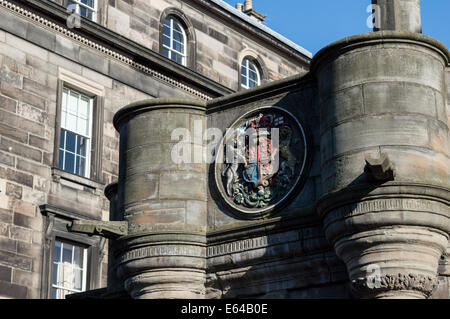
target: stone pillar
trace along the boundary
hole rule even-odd
[[[135,298],[205,298],[206,248],[206,165],[202,157],[203,146],[202,133],[206,125],[205,104],[201,101],[174,99],[153,99],[130,105],[120,110],[114,117],[114,124],[120,135],[120,159],[118,191],[123,197],[122,214],[129,224],[128,235],[117,240],[116,257],[118,264],[118,275],[130,295]],[[172,154],[187,155],[190,150],[191,154],[186,162],[174,162]],[[179,134],[185,134],[184,142],[179,144]],[[187,140],[186,134],[190,134],[191,140]]]
[[[444,71],[449,60],[449,53],[446,47],[438,41],[420,34],[384,31],[350,37],[332,44],[320,51],[312,61],[312,72],[317,76],[321,127],[321,159],[323,194],[318,206],[326,235],[340,258],[345,262],[355,294],[361,298],[426,298],[431,294],[437,283],[438,262],[447,245],[450,231],[449,129],[445,103]],[[392,170],[390,174],[373,175],[370,158],[382,158],[384,167]]]
[[[375,18],[379,24],[374,26],[374,31],[392,30],[393,31],[403,31],[421,33],[422,31],[420,5],[420,0],[372,0],[372,4],[378,6],[379,13],[375,7]]]

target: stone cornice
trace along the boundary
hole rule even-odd
[[[450,53],[447,47],[441,42],[431,37],[417,33],[394,31],[380,31],[378,32],[366,33],[344,38],[333,43],[321,49],[314,57],[311,63],[311,72],[316,73],[322,64],[327,61],[341,55],[350,50],[353,50],[360,47],[377,45],[380,44],[396,44],[394,45],[407,44],[421,46],[434,51],[442,57],[444,63],[448,66],[450,61]]]
[[[309,72],[305,74],[299,74],[280,80],[267,83],[251,89],[241,91],[228,95],[210,100],[207,104],[207,113],[209,114],[222,111],[231,108],[236,107],[256,101],[275,96],[281,94],[288,93],[301,88],[307,88],[315,85],[314,79]]]
[[[148,75],[167,85],[175,87],[203,100],[208,100],[218,96],[229,94],[234,91],[189,69],[171,61],[156,53],[98,24],[83,18],[81,23],[81,27],[73,30],[67,28],[65,22],[69,15],[63,7],[49,0],[0,0],[0,7],[5,9],[46,29],[75,41],[84,46],[95,50],[102,54]]]
[[[342,190],[325,195],[317,202],[317,210],[320,216],[324,216],[328,212],[333,209],[343,206],[352,204],[357,201],[378,199],[379,198],[397,198],[425,199],[439,202],[450,207],[450,189],[442,186],[418,183],[400,182],[394,181],[381,184],[373,184],[359,185],[352,187],[348,187]]]
[[[133,103],[126,106],[117,111],[114,116],[113,121],[115,128],[119,131],[121,126],[123,122],[141,113],[148,112],[153,110],[164,109],[188,109],[202,112],[204,113],[206,109],[206,103],[200,100],[180,99],[165,99],[159,98],[157,99],[150,99]]]

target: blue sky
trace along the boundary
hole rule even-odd
[[[253,0],[253,8],[267,16],[265,24],[277,32],[308,50],[314,54],[323,47],[330,43],[347,36],[371,31],[365,23],[369,15],[366,11],[367,6],[372,2],[368,0]],[[450,30],[449,26],[450,16],[450,0],[421,0],[423,33],[439,40],[450,47]],[[239,2],[244,4],[244,0],[225,0],[232,6]]]

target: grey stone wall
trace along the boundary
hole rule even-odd
[[[43,218],[38,206],[45,204],[76,212],[87,218],[109,220],[109,203],[103,195],[103,188],[105,184],[117,179],[118,169],[118,135],[112,125],[113,114],[122,106],[130,101],[137,100],[150,96],[80,64],[71,61],[55,53],[37,46],[10,33],[0,30],[0,226],[0,295],[4,297],[21,298],[40,298],[42,270],[43,236]],[[79,183],[78,179],[62,178],[52,170],[56,119],[58,70],[61,67],[79,75],[104,87],[105,92],[103,133],[102,166],[100,183],[91,183],[90,187]],[[93,286],[98,287],[106,285],[106,255],[102,261],[100,272],[101,279]]]
[[[150,1],[142,0],[129,1],[119,0],[112,0],[102,6],[106,17],[104,21],[105,25],[112,30],[135,41],[140,44],[160,53],[160,23],[161,15],[169,8],[174,8],[184,15],[190,23],[194,32],[196,61],[189,67],[202,74],[234,90],[239,90],[240,64],[243,58],[249,54],[257,57],[262,69],[264,82],[276,80],[300,73],[305,73],[308,66],[294,58],[287,55],[283,55],[279,49],[264,42],[256,36],[241,30],[240,26],[223,19],[219,20],[207,10],[198,5],[195,1],[155,0]]]

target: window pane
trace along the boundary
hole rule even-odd
[[[76,171],[75,173],[81,176],[85,176],[85,158],[78,156],[76,156]]]
[[[77,139],[77,143],[76,154],[79,155],[86,156],[86,152],[88,140],[87,138],[80,136],[79,135]]]
[[[165,46],[170,47],[170,37],[169,37],[165,35],[163,35],[163,45],[167,45]]]
[[[88,124],[87,120],[79,118],[78,121],[77,133],[85,135],[89,135],[88,128]]]
[[[81,0],[81,4],[82,3],[91,7],[92,8],[94,8],[94,0]]]
[[[83,268],[83,263],[84,249],[80,247],[76,246],[74,246],[74,265],[80,268]]]
[[[247,81],[247,80],[246,76],[242,75],[241,76],[241,84],[245,86],[248,86]]]
[[[53,259],[54,262],[60,262],[61,260],[61,243],[58,241],[56,241],[54,246]]]
[[[184,42],[184,37],[182,33],[175,30],[174,29],[173,36],[174,40],[180,42]]]
[[[63,246],[63,262],[73,263],[72,262],[72,252],[73,246],[70,244],[64,243]]]
[[[62,110],[65,111],[67,107],[67,103],[68,91],[67,89],[63,89],[62,105]]]
[[[73,285],[73,289],[80,290],[82,290],[83,287],[82,282],[83,277],[82,270],[80,269],[75,269],[74,272],[74,278]]]
[[[89,18],[89,13],[87,8],[80,6],[80,15],[86,18]]]
[[[77,119],[76,115],[70,114],[71,113],[67,114],[66,123],[67,124],[63,127],[66,129],[74,132],[76,131],[77,123]]]
[[[65,134],[66,135],[65,150],[68,151],[75,153],[75,152],[76,134],[75,134],[71,132],[66,131]]]
[[[75,159],[74,154],[67,152],[65,154],[65,161],[64,170],[69,171],[67,172],[75,173],[75,165],[74,161]]]
[[[181,44],[175,41],[173,43],[173,49],[179,52],[183,52],[181,50]]]
[[[81,98],[79,107],[78,112],[79,117],[86,119],[88,118],[89,106],[89,99],[86,99],[88,98],[82,96]]]
[[[175,32],[182,34],[183,30],[182,32],[182,28],[179,22],[174,19],[173,26],[174,24],[174,33],[177,33]]]
[[[78,102],[78,95],[73,92],[70,92],[69,99],[68,112],[73,114],[75,115],[77,114]]]
[[[51,298],[52,299],[57,299],[57,289],[53,288],[52,287]]]
[[[61,128],[60,137],[60,148],[63,149],[64,149],[65,141],[65,133],[66,131],[62,129]]]
[[[162,51],[163,55],[164,56],[168,58],[170,57],[169,50],[165,48],[164,47]]]
[[[59,168],[64,170],[64,152],[65,151],[61,150],[59,152]]]
[[[52,278],[52,284],[55,285],[59,285],[58,279],[59,275],[60,268],[59,265],[61,264],[57,263],[53,263]]]

